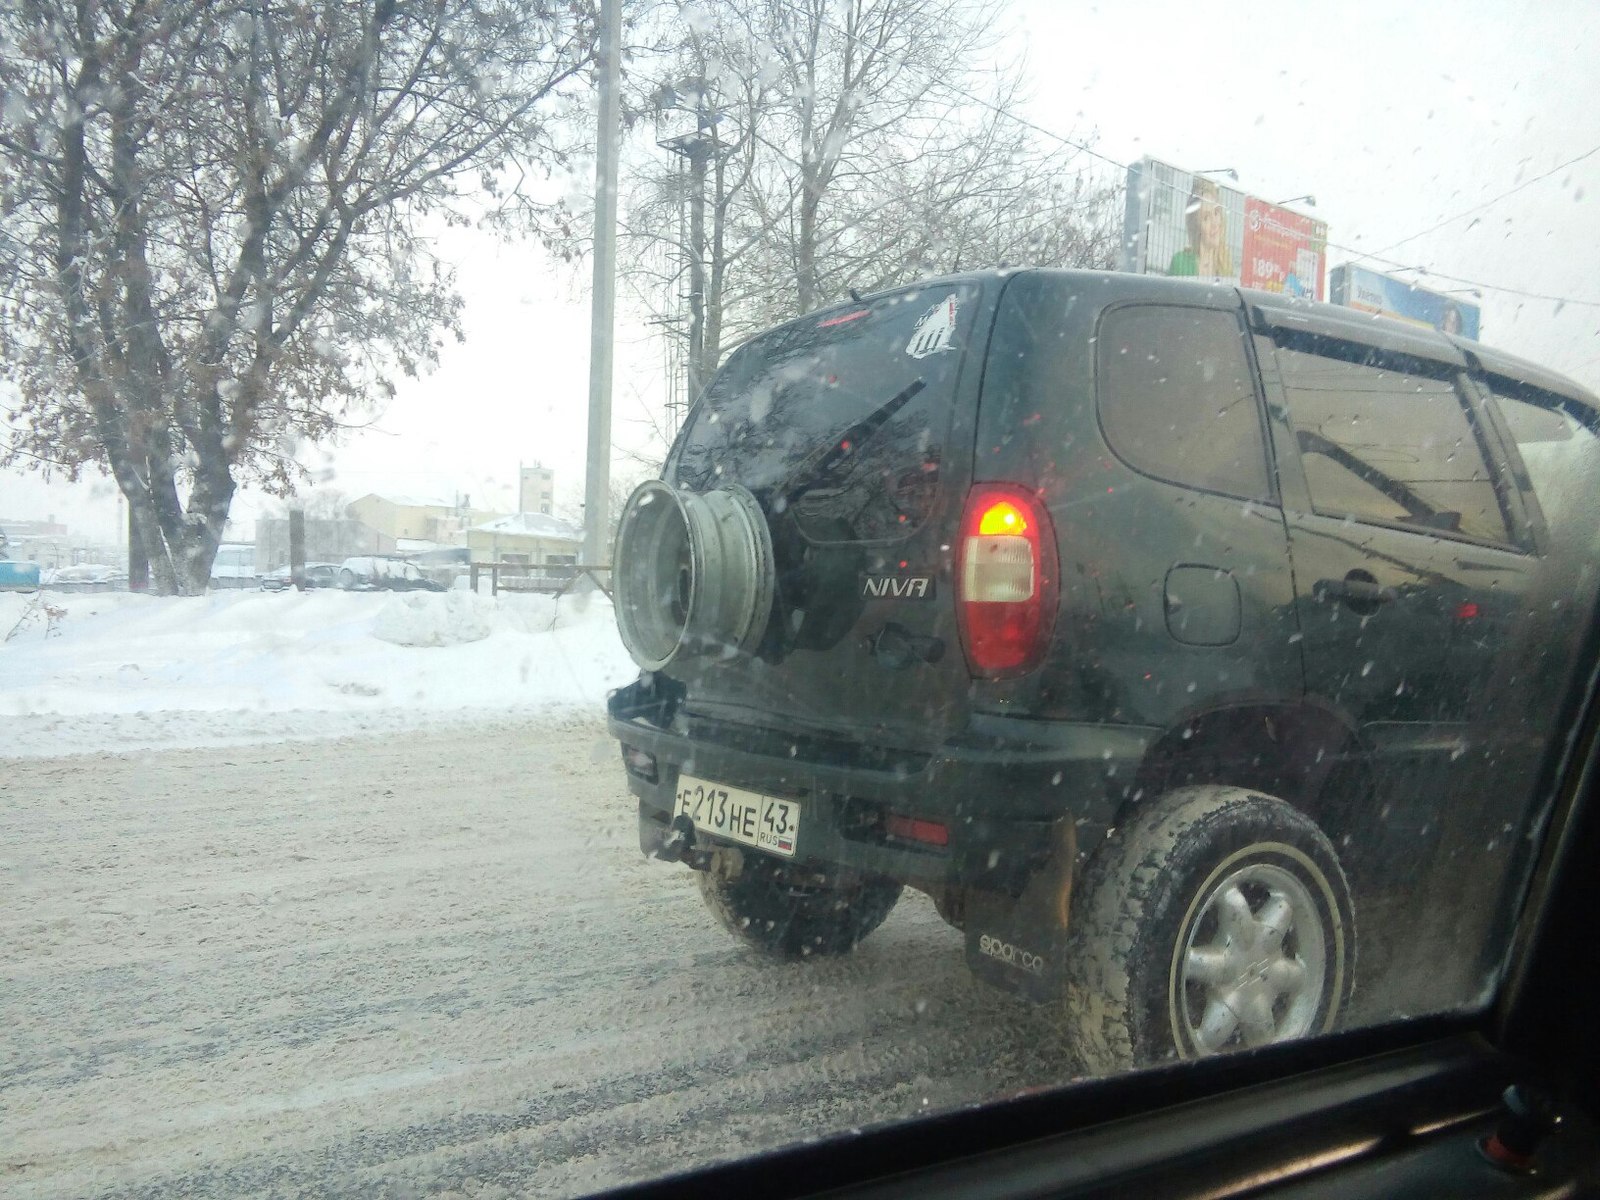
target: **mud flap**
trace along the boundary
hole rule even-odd
[[[975,889],[966,894],[964,919],[966,961],[973,974],[981,980],[1039,1003],[1054,1003],[1063,995],[1072,890],[1077,854],[1076,828],[1072,819],[1063,818],[1049,827],[1050,850],[1029,876],[1019,896]]]

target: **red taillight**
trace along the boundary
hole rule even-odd
[[[943,823],[891,813],[885,817],[885,831],[892,836],[934,846],[947,846],[949,841],[948,827]]]
[[[1056,558],[1054,540],[1045,511],[1032,492],[1007,485],[977,484],[970,490],[962,520],[957,567],[957,594],[961,633],[968,664],[973,674],[993,679],[1025,674],[1039,663],[1053,627],[1056,593]]]

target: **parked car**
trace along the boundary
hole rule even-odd
[[[330,563],[307,563],[303,570],[303,589],[330,588],[338,586],[339,565]],[[261,577],[261,589],[268,591],[280,591],[295,587],[290,566],[283,566]]]
[[[423,575],[416,564],[408,560],[378,556],[358,556],[345,559],[337,571],[338,586],[345,590],[387,590],[400,591],[421,590],[441,592],[447,590],[446,586]]]
[[[107,564],[79,564],[43,570],[39,579],[43,586],[59,591],[74,592],[100,592],[127,589],[129,577],[125,569]]]
[[[258,587],[261,576],[255,568],[255,547],[247,544],[222,544],[218,549],[212,563],[209,584],[212,589],[232,589]]]
[[[1213,284],[1125,274],[1034,271],[949,277],[809,316],[752,339],[734,352],[695,406],[657,479],[637,488],[621,516],[614,557],[618,630],[642,674],[608,702],[648,855],[695,868],[706,904],[737,939],[787,959],[846,952],[884,921],[907,885],[924,891],[965,938],[967,964],[984,980],[1056,1007],[1082,1059],[1096,1072],[1274,1042],[1339,1027],[1363,960],[1405,972],[1407,1003],[1442,1011],[1493,985],[1496,960],[1474,958],[1529,876],[1546,794],[1536,791],[1600,579],[1591,497],[1600,494],[1600,402],[1572,382],[1483,345],[1335,307]]]

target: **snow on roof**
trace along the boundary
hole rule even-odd
[[[443,508],[453,510],[458,507],[458,499],[414,494],[398,494],[386,492],[371,492],[358,499],[375,498],[400,507]]]
[[[582,533],[569,523],[558,518],[543,513],[519,513],[490,521],[473,527],[473,531],[479,532],[538,537],[546,539],[577,543],[582,541]]]

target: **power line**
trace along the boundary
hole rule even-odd
[[[1372,257],[1384,253],[1398,246],[1425,236],[1455,221],[1482,211],[1504,199],[1600,152],[1600,145],[1587,151],[1509,189],[1473,207],[1445,218],[1424,230],[1393,242],[1370,253]]]
[[[1379,262],[1395,270],[1414,271],[1436,278],[1485,290],[1566,305],[1600,308],[1600,301],[1541,293],[1434,271],[1382,256],[1382,251],[1368,251],[1327,240],[1325,246],[1368,260]],[[1125,165],[1083,143],[1067,137],[944,80],[933,80],[935,84],[960,97],[987,109],[1060,144],[1124,171]],[[1600,152],[1600,147],[1596,147],[1539,177],[1527,181],[1481,206],[1485,207],[1555,172]],[[1164,180],[1154,179],[1154,183],[1181,194],[1183,189]],[[1471,210],[1439,223],[1444,224],[1478,210]],[[1424,234],[1416,234],[1392,245],[1400,245]]]
[[[1600,308],[1600,300],[1552,295],[1453,275],[1383,257],[1383,252],[1422,236],[1445,224],[1488,206],[1564,168],[1600,152],[1600,147],[1595,147],[1542,175],[1526,181],[1472,210],[1447,218],[1429,229],[1372,252],[1328,240],[1324,242],[1325,247],[1338,250],[1362,260],[1377,261],[1395,270],[1414,272],[1479,289],[1564,305]],[[988,110],[1059,144],[1085,154],[1123,173],[1128,166],[1082,142],[1069,138],[942,78],[929,77],[929,84]],[[821,23],[849,40],[856,36],[835,22],[823,18]],[[1164,180],[1153,181],[1180,194],[1185,190]],[[901,66],[911,66],[903,57],[898,59]]]

